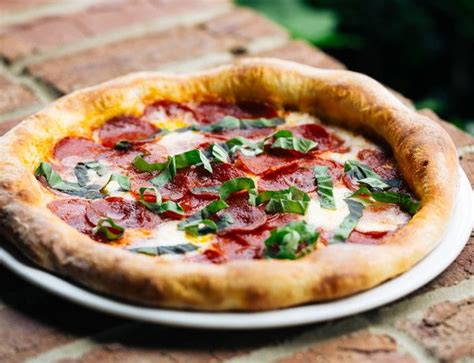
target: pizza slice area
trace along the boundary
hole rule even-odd
[[[324,124],[309,114],[274,109],[266,104],[251,103],[233,104],[217,101],[184,104],[165,100],[150,104],[141,116],[124,115],[107,121],[89,137],[67,137],[54,145],[50,159],[39,164],[35,174],[50,198],[48,208],[66,223],[98,242],[159,258],[208,263],[222,263],[239,259],[283,258],[288,259],[300,258],[317,249],[336,243],[382,244],[386,238],[404,226],[420,206],[405,184],[390,153],[362,136],[340,128]]]

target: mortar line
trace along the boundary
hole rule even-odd
[[[436,363],[437,359],[424,347],[415,340],[405,333],[395,328],[388,326],[374,325],[369,328],[369,331],[375,334],[383,334],[388,335],[394,339],[397,343],[397,349],[399,352],[406,353],[415,358],[416,362],[431,363]]]
[[[79,41],[61,46],[35,54],[29,55],[16,61],[12,62],[11,69],[13,73],[18,74],[27,66],[32,64],[94,48],[107,44],[129,39],[131,39],[167,30],[177,26],[191,26],[211,19],[219,15],[226,13],[232,9],[232,5],[224,3],[202,10],[197,10],[190,14],[182,14],[165,18],[165,19],[154,20],[137,24],[108,32]]]
[[[79,1],[62,1],[46,4],[34,6],[27,9],[8,13],[2,15],[2,19],[0,19],[0,26],[5,27],[10,26],[40,18],[45,17],[66,14],[82,10],[92,5],[99,3],[112,3],[114,0],[83,0]]]
[[[124,323],[121,323],[88,337],[77,339],[69,343],[64,344],[39,354],[26,360],[25,363],[53,363],[65,359],[78,359],[89,352],[98,347],[104,345],[99,341],[119,336],[131,330],[140,324],[136,322],[128,322]]]
[[[252,351],[252,352],[224,361],[226,363],[268,363],[291,356],[296,353],[304,351],[315,345],[323,343],[343,334],[348,334],[355,331],[369,327],[370,322],[359,314],[352,317],[337,321],[331,321],[324,324],[320,324],[312,329],[279,344],[272,344]]]

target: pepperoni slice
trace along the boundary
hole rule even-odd
[[[253,118],[264,117],[268,118],[277,116],[276,111],[265,104],[252,102],[233,104],[234,103],[216,102],[203,102],[193,107],[196,118],[199,123],[206,124],[214,123],[220,121],[225,116],[233,116],[239,118],[251,119]]]
[[[250,245],[250,244],[241,242],[237,240],[225,237],[218,237],[216,242],[215,242],[201,254],[190,257],[189,260],[195,262],[218,264],[233,260],[246,260],[260,258],[262,247],[257,245]]]
[[[224,214],[230,214],[234,222],[224,230],[221,234],[226,234],[233,232],[251,231],[264,225],[267,218],[265,212],[261,209],[248,203],[248,194],[236,194],[227,200],[229,207],[219,212],[217,215],[221,216]]]
[[[184,112],[193,113],[193,112],[187,105],[172,101],[168,100],[162,100],[147,106],[142,117],[147,120],[152,120],[161,119],[165,117],[172,118],[177,118],[183,116]]]
[[[91,202],[86,211],[87,220],[93,225],[97,225],[97,224],[101,218],[111,218],[118,224],[125,228],[146,228],[151,229],[157,226],[161,222],[161,218],[157,215],[149,211],[143,206],[137,202],[128,200],[118,197],[106,197],[108,198],[95,200]]]
[[[355,230],[353,231],[352,231],[348,239],[348,242],[360,244],[379,244],[383,243],[383,239],[388,235],[388,232],[360,232]]]
[[[57,200],[50,202],[47,206],[51,211],[69,225],[74,228],[80,232],[85,233],[89,233],[93,227],[86,218],[86,211],[90,203],[89,201],[75,198],[69,199],[63,199]]]
[[[106,122],[99,130],[99,135],[102,145],[109,147],[114,147],[117,142],[123,140],[132,141],[144,139],[151,137],[158,131],[153,125],[146,121],[132,116],[118,116]]]
[[[235,165],[243,170],[251,173],[256,175],[260,175],[269,172],[277,170],[290,164],[297,162],[297,158],[293,156],[286,156],[266,153],[255,156],[246,156],[238,153]]]
[[[302,168],[297,164],[291,164],[288,166],[280,169],[276,171],[265,174],[259,181],[259,189],[264,190],[275,191],[289,188],[291,185],[305,192],[313,192],[316,188],[315,179],[313,171],[307,168]]]
[[[198,195],[217,195],[217,191],[201,191],[194,189],[196,188],[216,186],[220,186],[224,182],[239,177],[246,176],[243,172],[230,164],[226,163],[214,163],[212,166],[214,172],[210,173],[201,166],[187,169],[187,177],[188,183],[187,185],[191,193]]]
[[[390,180],[401,177],[396,167],[395,161],[382,151],[370,149],[363,149],[358,152],[357,158],[370,167],[385,180]]]
[[[203,208],[213,200],[217,199],[217,196],[207,195],[208,196],[200,195],[200,196],[189,193],[179,200],[179,203],[184,210],[187,215],[190,215],[198,211]]]
[[[100,159],[111,155],[112,151],[100,145],[89,139],[80,137],[65,137],[55,145],[53,153],[55,159],[63,163],[69,164],[70,160],[74,165],[79,161],[87,161]]]
[[[309,139],[314,141],[318,143],[317,151],[324,151],[337,148],[342,145],[344,141],[335,135],[327,131],[323,126],[317,124],[311,123],[313,124],[306,124],[293,127],[289,129],[297,137]]]

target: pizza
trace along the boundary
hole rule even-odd
[[[454,145],[445,132],[435,123],[406,106],[376,81],[353,72],[321,70],[290,62],[268,59],[254,59],[200,73],[176,76],[141,72],[67,95],[24,121],[0,139],[0,230],[34,263],[100,292],[141,304],[178,308],[212,310],[266,310],[338,298],[366,290],[409,269],[434,248],[443,233],[451,214],[457,187],[457,160]]]

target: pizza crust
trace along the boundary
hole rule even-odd
[[[199,73],[175,76],[148,72],[129,75],[94,87],[75,92],[56,101],[42,111],[28,118],[0,139],[0,231],[31,260],[45,269],[56,272],[95,290],[142,304],[178,308],[209,310],[266,310],[343,297],[372,287],[409,269],[436,246],[445,229],[451,214],[457,189],[457,159],[454,144],[444,130],[432,121],[407,107],[379,83],[366,76],[348,71],[318,69],[291,62],[272,59],[249,59],[239,63]],[[148,103],[161,99],[176,101],[200,101],[217,98],[230,102],[250,100],[267,102],[280,107],[290,106],[344,127],[365,132],[384,141],[391,147],[405,180],[422,202],[422,207],[407,225],[389,237],[383,245],[338,244],[319,249],[299,260],[263,260],[233,261],[218,265],[161,260],[97,243],[60,220],[46,206],[48,197],[33,175],[35,167],[50,156],[53,145],[65,136],[92,136],[92,131],[110,118],[123,114],[139,115]]]

